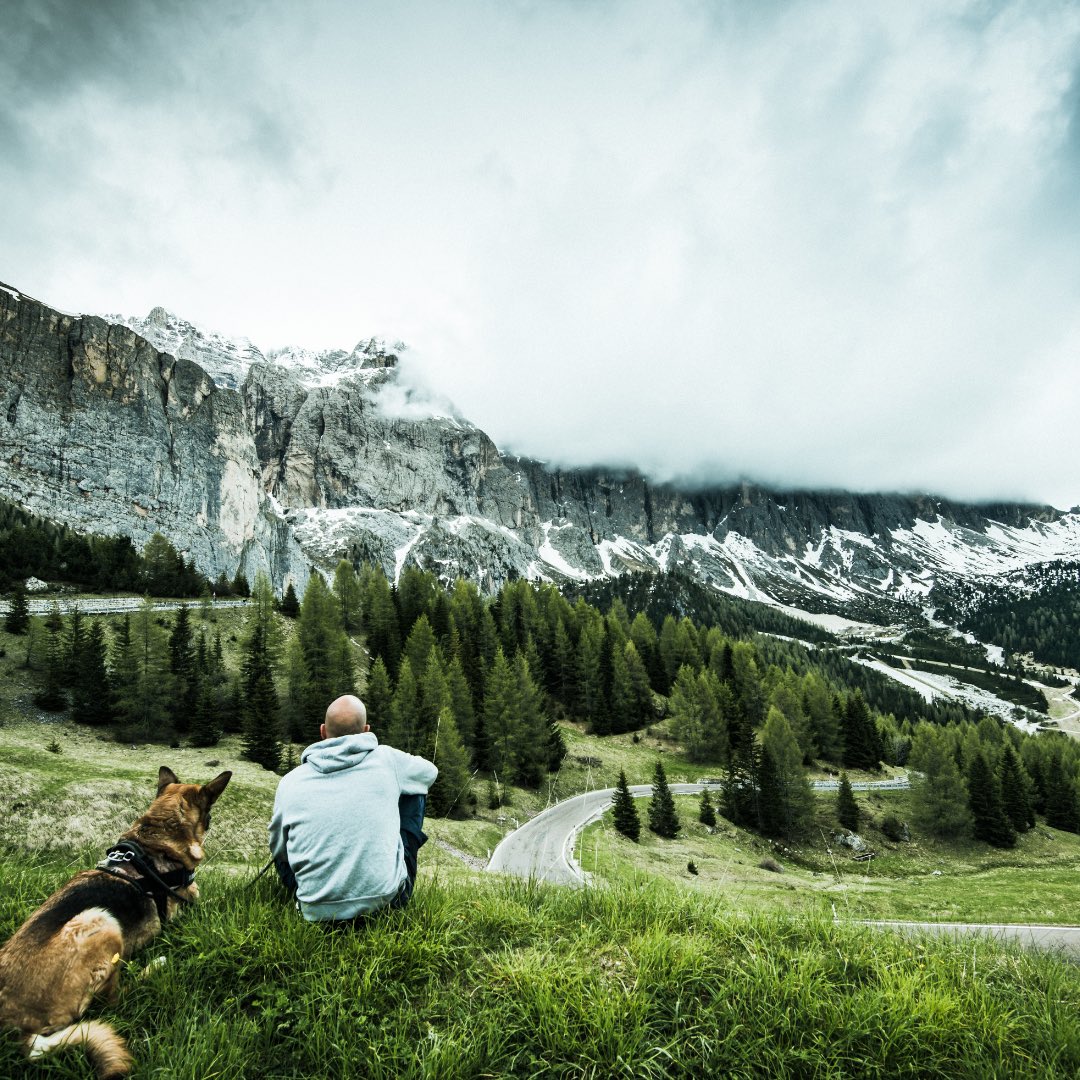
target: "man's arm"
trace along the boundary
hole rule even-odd
[[[287,836],[288,830],[285,824],[281,800],[275,795],[275,799],[272,817],[268,827],[268,836],[270,852],[276,858],[287,859]]]
[[[401,793],[405,795],[416,794],[426,794],[438,775],[438,769],[433,763],[422,757],[410,754],[391,748],[393,753],[394,767]]]

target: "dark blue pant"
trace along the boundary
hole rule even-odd
[[[400,834],[404,849],[404,858],[407,872],[407,876],[398,895],[390,904],[390,908],[404,908],[411,898],[417,874],[417,857],[419,849],[429,839],[422,829],[426,806],[426,794],[400,796],[399,801]]]
[[[407,876],[398,894],[388,906],[395,909],[404,908],[411,898],[417,873],[417,857],[419,849],[428,839],[422,829],[426,806],[426,794],[402,795],[399,799],[400,836],[403,844]],[[287,861],[282,856],[274,859],[275,868],[283,884],[290,893],[296,893],[296,878]]]

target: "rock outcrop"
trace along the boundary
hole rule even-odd
[[[218,386],[196,363],[161,353],[131,329],[95,317],[64,315],[6,287],[0,296],[0,494],[41,515],[92,532],[129,535],[141,547],[156,530],[165,534],[207,574],[267,571],[277,580],[306,581],[308,562],[271,506],[261,484],[259,463],[241,394]]]

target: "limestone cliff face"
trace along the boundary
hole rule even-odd
[[[157,530],[165,534],[207,574],[234,573],[240,564],[251,573],[264,568],[280,581],[291,574],[306,580],[307,563],[283,523],[271,513],[261,485],[258,461],[241,394],[221,388],[196,364],[160,352],[132,330],[95,317],[63,315],[13,290],[0,288],[0,493],[37,513],[95,533],[130,535],[139,547]]]
[[[311,565],[330,571],[340,557],[373,561],[394,577],[409,562],[437,570],[447,579],[462,574],[491,590],[512,575],[567,580],[678,566],[725,592],[864,617],[889,617],[890,610],[923,606],[931,591],[965,575],[1000,573],[1041,558],[1079,557],[1080,516],[1023,506],[971,507],[924,497],[771,491],[743,484],[688,493],[623,470],[562,470],[502,454],[483,432],[462,419],[397,406],[395,356],[373,339],[348,352],[263,354],[215,339],[205,343],[190,325],[158,311],[139,328],[59,313],[13,289],[0,288],[0,494],[79,529],[130,535],[139,545],[161,530],[207,574],[268,571],[278,591],[290,580],[302,591]],[[213,356],[219,383],[198,364],[153,346],[143,334],[188,356]],[[253,358],[241,382],[238,356]]]

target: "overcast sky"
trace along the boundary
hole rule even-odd
[[[929,0],[678,2],[455,0],[451,3],[5,0],[0,59],[0,279],[64,310],[142,314],[158,303],[203,326],[270,346],[348,347],[373,333],[409,343],[406,376],[447,396],[503,448],[562,464],[632,464],[661,479],[933,492],[968,499],[1023,498],[1072,506],[1080,493],[1080,3]]]

